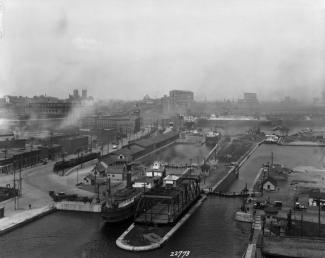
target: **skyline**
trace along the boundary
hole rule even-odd
[[[52,96],[67,97],[71,88],[86,88],[95,99],[140,99],[147,94],[152,97],[159,97],[168,94],[169,89],[192,90],[197,98],[212,100],[228,98],[240,98],[243,92],[256,92],[260,100],[273,100],[291,96],[302,101],[320,97],[325,83],[324,71],[325,65],[325,34],[322,29],[325,19],[324,4],[320,1],[295,1],[291,0],[274,2],[250,0],[243,3],[239,1],[219,1],[218,3],[208,0],[199,5],[194,1],[170,1],[159,3],[148,0],[140,0],[130,4],[125,1],[97,1],[96,5],[85,1],[59,1],[4,0],[3,5],[3,37],[0,41],[0,56],[5,57],[0,60],[0,95],[28,95],[32,91],[37,95],[46,93]]]

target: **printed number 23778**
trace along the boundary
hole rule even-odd
[[[181,258],[185,257],[190,255],[190,251],[174,251],[170,253],[170,256]]]

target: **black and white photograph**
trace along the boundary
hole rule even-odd
[[[325,258],[325,1],[318,0],[45,0],[0,0],[0,258],[314,258]]]

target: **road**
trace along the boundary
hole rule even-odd
[[[22,210],[28,209],[30,204],[32,208],[38,208],[46,205],[50,203],[51,199],[49,195],[49,191],[62,192],[92,197],[94,193],[80,189],[75,185],[79,182],[81,182],[83,177],[90,173],[93,166],[86,167],[73,172],[67,176],[60,176],[53,172],[54,161],[51,161],[46,164],[41,164],[22,170],[22,196],[17,199],[18,204],[15,204],[14,199],[8,200],[0,204],[3,207],[5,207],[5,216],[9,216]],[[13,185],[13,174],[7,175],[0,175],[0,186],[5,186],[8,184]],[[130,137],[122,140],[123,146],[127,144],[128,140],[134,140],[148,133],[146,130]],[[110,144],[107,151],[114,151]],[[19,172],[16,170],[16,180],[19,178]],[[18,181],[16,181],[16,186],[18,186]],[[66,158],[71,158],[71,155]],[[121,148],[122,144],[118,147]]]
[[[52,171],[53,166],[54,162],[50,162],[45,165],[38,165],[34,167],[22,171],[22,196],[18,198],[18,211],[23,209],[27,209],[31,203],[32,208],[38,208],[46,205],[50,203],[51,199],[49,195],[49,190],[60,192],[73,193],[84,196],[93,196],[93,193],[79,189],[75,185],[77,182],[76,173],[72,173],[68,176],[63,177],[56,174]],[[6,216],[12,213],[16,212],[14,199],[6,202],[1,206],[5,206],[5,210]],[[6,175],[0,177],[0,185],[4,185],[9,184],[13,185],[13,175]],[[83,176],[89,173],[92,167],[89,167],[78,171],[79,182]],[[16,179],[18,179],[18,173],[16,173]],[[18,180],[15,185],[18,186]]]

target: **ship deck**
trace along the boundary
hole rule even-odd
[[[136,222],[144,222],[149,220],[153,222],[151,223],[158,224],[167,224],[171,222],[168,214],[169,210],[169,206],[168,204],[158,203],[158,204],[152,207],[152,208],[145,212],[140,215],[135,221]]]
[[[166,188],[164,187],[157,188],[144,194],[141,198],[140,202],[138,206],[135,218],[135,222],[141,224],[151,224],[155,225],[162,224],[170,224],[176,222],[185,210],[186,210],[199,198],[200,194],[199,181],[194,177],[186,177],[183,185],[179,187]]]

